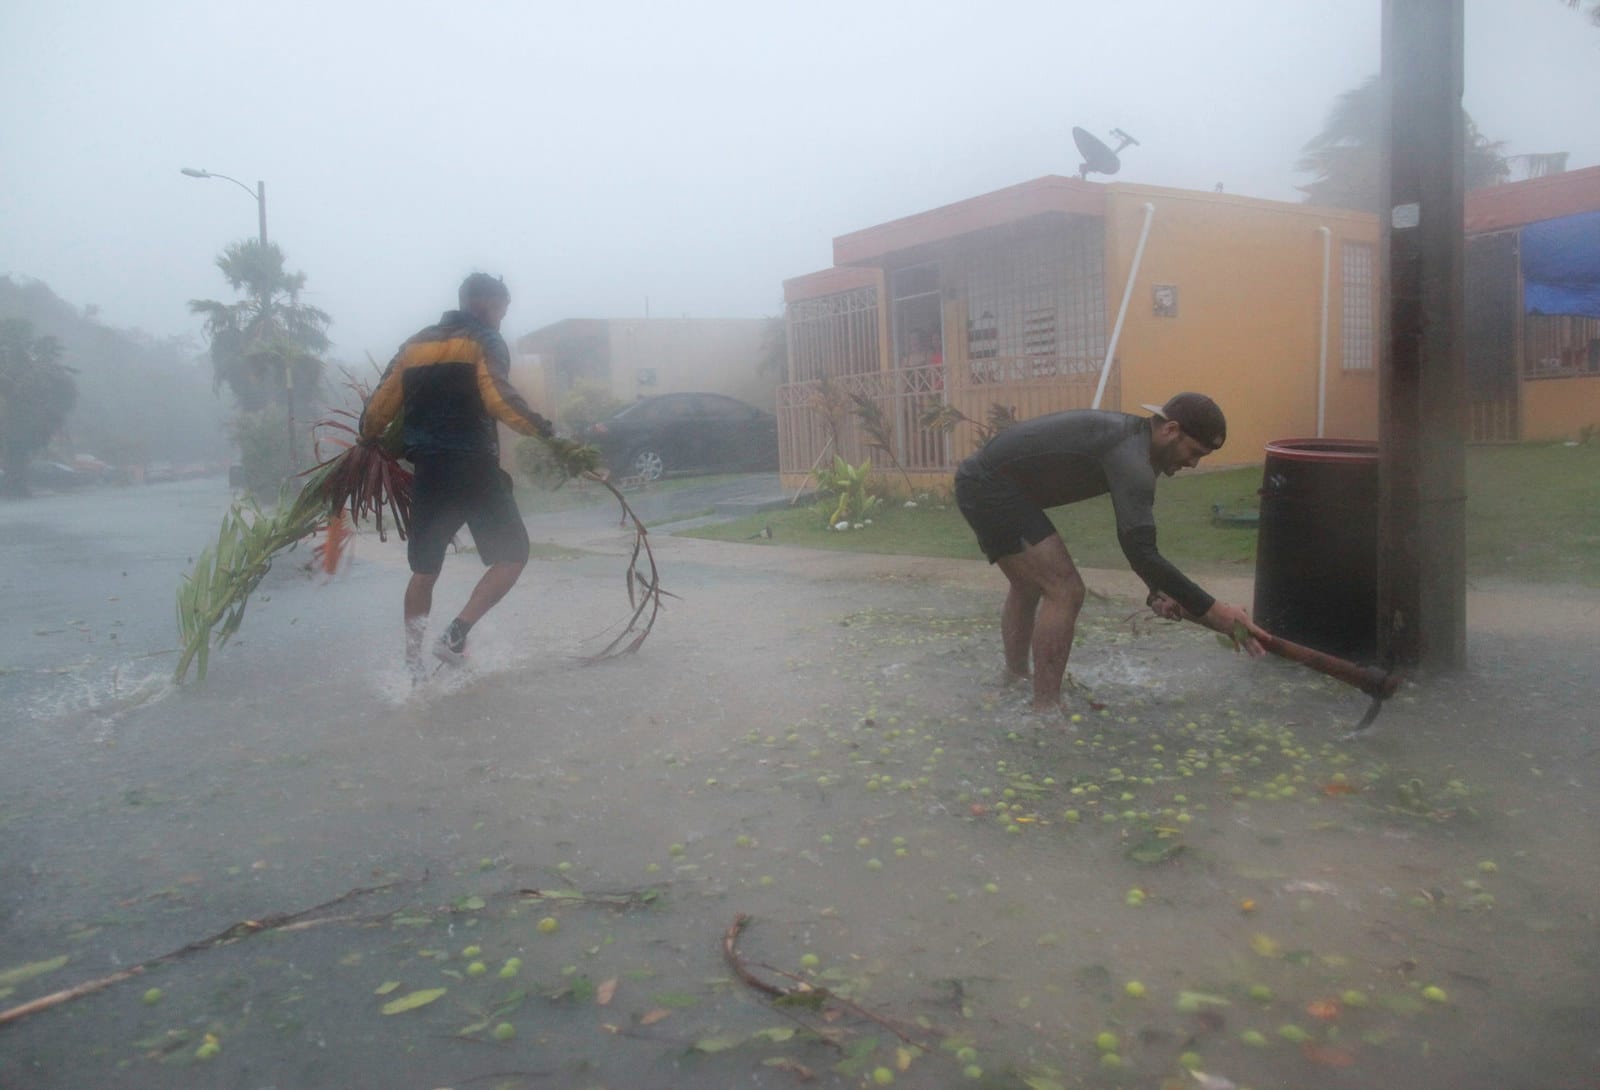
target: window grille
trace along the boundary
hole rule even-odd
[[[1040,227],[1025,237],[1003,238],[961,256],[959,274],[965,283],[967,307],[967,354],[972,382],[985,383],[1066,375],[1099,369],[1105,349],[1104,244],[1103,223],[1099,218],[1087,217],[1063,224]]]
[[[1344,370],[1373,370],[1376,365],[1377,332],[1376,309],[1376,248],[1368,244],[1344,242],[1341,247],[1342,320],[1341,324],[1342,366]]]
[[[878,370],[880,363],[878,301],[876,288],[866,287],[788,304],[787,311],[789,346],[789,382],[802,382],[841,375],[866,373]]]

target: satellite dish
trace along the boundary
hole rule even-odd
[[[1130,144],[1138,146],[1139,142],[1121,130],[1113,128],[1110,133],[1120,141],[1116,148],[1112,148],[1088,131],[1080,127],[1073,127],[1072,132],[1073,140],[1084,161],[1079,165],[1079,179],[1085,179],[1089,173],[1116,174],[1120,168],[1119,153]]]

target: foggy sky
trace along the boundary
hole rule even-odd
[[[255,202],[229,182],[181,177],[183,165],[266,182],[270,236],[309,277],[307,300],[332,312],[336,358],[388,360],[398,342],[452,304],[455,283],[476,268],[504,274],[513,293],[509,338],[563,317],[623,317],[652,316],[753,317],[781,312],[781,279],[829,266],[833,236],[1045,174],[1076,172],[1071,126],[1133,134],[1119,179],[1298,201],[1293,163],[1337,96],[1379,69],[1379,0],[1306,5],[1273,0],[962,3],[384,3],[82,2],[0,2],[0,272],[42,279],[70,302],[99,304],[104,321],[165,334],[199,331],[185,307],[190,297],[232,298],[211,261],[226,243],[256,234]],[[1600,30],[1557,0],[1467,0],[1467,107],[1487,136],[1507,141],[1507,153],[1571,151],[1570,168],[1600,165]]]

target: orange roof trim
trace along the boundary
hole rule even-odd
[[[878,269],[867,267],[835,267],[788,279],[783,282],[784,298],[785,303],[817,298],[864,287],[876,287],[879,279]]]
[[[1465,232],[1470,235],[1500,230],[1600,209],[1600,166],[1471,191],[1465,197]]]
[[[1105,216],[1105,185],[1072,178],[1050,175],[834,238],[834,261],[836,266],[873,264],[894,253],[1053,212],[1080,215]]]

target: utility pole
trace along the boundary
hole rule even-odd
[[[1465,665],[1465,464],[1461,393],[1463,385],[1462,336],[1464,153],[1462,0],[1383,0],[1382,68],[1389,124],[1381,182],[1380,222],[1384,300],[1380,341],[1378,626],[1380,659],[1388,665],[1444,673]]]

